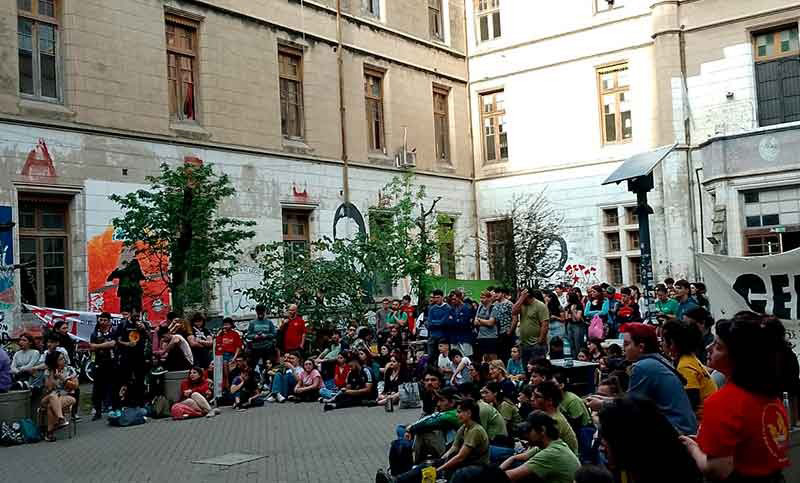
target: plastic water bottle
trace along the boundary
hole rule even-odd
[[[565,362],[564,367],[572,367],[574,363],[573,360],[571,346],[569,340],[565,338],[564,343],[563,349]]]

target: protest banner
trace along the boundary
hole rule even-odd
[[[787,252],[769,256],[747,257],[735,257],[705,254],[698,254],[698,262],[711,302],[712,311],[716,319],[729,318],[740,311],[749,310],[759,313],[775,315],[782,320],[787,331],[787,335],[796,353],[800,356],[800,248]]]
[[[77,340],[88,342],[95,327],[98,313],[90,312],[76,311],[35,306],[27,304],[22,304],[25,310],[35,315],[38,319],[42,321],[44,327],[51,329],[55,323],[64,320],[68,326],[68,332]],[[111,314],[112,318],[112,326],[116,326],[120,322],[122,318],[121,314]]]

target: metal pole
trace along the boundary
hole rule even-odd
[[[336,18],[337,22],[337,54],[338,72],[339,102],[342,152],[341,156],[343,164],[343,193],[344,203],[349,203],[350,199],[349,186],[348,159],[346,133],[346,110],[344,100],[343,56],[342,39],[342,27],[341,0],[337,0],[337,14]]]
[[[647,309],[646,313],[648,321],[651,319],[650,313],[651,297],[651,293],[653,289],[653,279],[652,256],[649,221],[649,209],[647,201],[647,190],[636,191],[637,199],[637,210],[639,225],[640,249],[640,270],[642,282],[644,286],[644,296]]]

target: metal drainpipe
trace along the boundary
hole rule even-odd
[[[472,186],[474,217],[475,252],[476,268],[476,279],[481,281],[482,277],[481,261],[480,224],[479,205],[477,189],[477,175],[478,171],[474,155],[473,118],[470,69],[469,60],[469,42],[467,38],[468,21],[466,11],[463,18],[464,22],[464,44],[465,58],[467,73],[467,88],[468,104],[469,140],[470,138],[469,151],[473,156],[472,171]]]
[[[697,265],[697,239],[694,200],[692,191],[693,177],[692,175],[693,169],[691,135],[691,125],[689,113],[688,88],[687,79],[685,34],[682,26],[678,33],[679,39],[680,66],[681,70],[682,84],[681,94],[684,118],[684,133],[685,143],[687,150],[686,160],[687,170],[687,184],[689,197],[689,208],[690,214],[689,218],[693,251],[692,256],[692,272],[695,278],[698,278]],[[702,199],[697,201],[702,206]]]
[[[344,99],[343,59],[342,34],[342,25],[341,0],[337,0],[336,6],[337,10],[337,14],[336,18],[337,24],[337,53],[338,75],[339,101],[341,132],[341,139],[342,149],[341,156],[343,164],[343,168],[342,172],[343,178],[343,193],[344,203],[349,203],[350,199],[349,184],[349,170],[347,149],[346,128],[346,111]]]

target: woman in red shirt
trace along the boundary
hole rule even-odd
[[[780,399],[782,368],[777,355],[786,342],[779,331],[763,326],[760,315],[743,311],[730,320],[721,320],[716,325],[716,335],[708,365],[724,374],[728,381],[724,387],[706,399],[703,419],[696,442],[688,437],[682,438],[708,480],[741,483],[774,483],[783,482],[782,470],[788,466],[789,424],[786,411]]]
[[[188,377],[181,382],[181,394],[185,399],[179,403],[185,405],[193,409],[199,410],[203,415],[216,414],[216,411],[212,412],[212,409],[208,401],[212,396],[212,392],[207,378],[203,369],[198,367],[193,367],[189,372]]]

